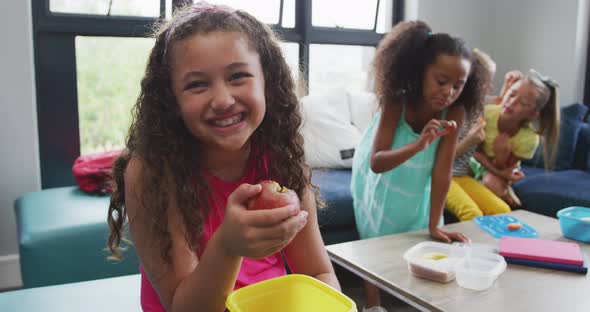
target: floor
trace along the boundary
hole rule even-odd
[[[361,312],[365,304],[365,297],[363,283],[362,279],[335,264],[334,263],[336,272],[342,288],[343,293],[356,302],[358,312]],[[381,303],[383,307],[387,309],[387,311],[404,312],[409,312],[420,311],[415,308],[407,304],[399,299],[384,292],[381,292]]]

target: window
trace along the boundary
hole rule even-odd
[[[142,38],[87,37],[77,36],[76,41],[76,55],[79,127],[80,135],[80,153],[83,154],[120,148],[124,147],[124,141],[130,125],[131,117],[130,112],[140,92],[140,81],[144,73],[147,59],[154,42],[153,39]]]
[[[268,24],[279,24],[281,11],[280,9],[281,1],[279,0],[252,1],[242,0],[210,0],[209,3],[222,4],[227,5],[233,8],[243,10],[251,14],[261,21]],[[287,27],[294,27],[295,5],[294,0],[289,1],[284,1],[283,4],[282,18],[286,21],[289,26],[284,26]],[[194,0],[195,4],[201,0]],[[282,23],[283,27],[286,23]]]
[[[363,1],[347,0],[322,0],[320,1],[312,1],[312,22],[313,26],[359,29],[373,29],[375,18],[377,0],[367,0]]]
[[[392,22],[393,18],[393,4],[392,0],[380,0],[379,3],[379,7],[376,24],[376,31],[379,33],[385,33],[389,31],[394,23]],[[400,10],[399,6],[397,9]]]
[[[379,1],[375,0],[358,1],[352,0],[322,0],[320,1],[312,1],[312,22],[313,26],[354,29],[373,30],[375,27],[378,33],[385,33],[392,27],[392,0],[383,0]],[[377,5],[378,7],[378,14],[376,20]]]
[[[284,0],[283,7],[282,26],[286,28],[291,28],[295,27],[295,0]]]
[[[72,13],[97,15],[130,16],[156,17],[160,15],[160,0],[50,0],[49,5],[50,11],[57,13]]]
[[[159,18],[170,18],[174,7],[179,6],[187,0],[30,0],[33,15],[39,144],[42,188],[74,185],[71,173],[72,164],[78,155],[123,146],[130,120],[130,111],[137,98],[148,54],[152,46],[152,39],[146,39],[152,31],[152,26]],[[298,85],[298,95],[308,93],[307,85],[313,93],[336,86],[364,90],[371,88],[367,78],[375,48],[384,33],[389,30],[393,22],[401,20],[403,0],[336,1],[332,0],[274,0],[260,1],[238,0],[208,0],[215,3],[222,3],[247,11],[272,27],[283,40],[281,47],[296,81],[307,81]]]
[[[341,87],[352,90],[368,90],[372,89],[368,80],[370,67],[375,51],[374,47],[353,46],[312,44],[310,48],[309,81],[309,89],[310,93],[315,93],[334,88]]]
[[[299,62],[299,44],[290,42],[281,42],[281,46],[283,53],[285,59],[291,70],[294,81],[297,83],[300,77]]]

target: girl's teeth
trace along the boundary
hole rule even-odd
[[[232,117],[224,119],[218,120],[214,120],[213,122],[215,126],[222,127],[226,127],[234,124],[240,121],[241,119],[242,114],[239,114]]]

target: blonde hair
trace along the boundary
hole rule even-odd
[[[539,125],[536,132],[544,138],[544,149],[543,151],[545,170],[552,170],[555,162],[559,138],[560,119],[559,90],[559,85],[553,80],[543,75],[532,69],[525,77],[525,81],[529,82],[537,89],[538,93],[536,100],[536,109],[539,113]]]

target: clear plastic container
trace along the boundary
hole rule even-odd
[[[464,258],[459,261],[455,268],[456,278],[457,282],[461,287],[474,290],[484,290],[491,287],[500,274],[504,272],[506,268],[506,263],[503,257],[497,254],[478,248],[471,248],[468,244],[464,245],[465,254]]]
[[[407,262],[410,273],[415,276],[443,283],[446,283],[456,279],[459,286],[469,289],[476,290],[484,290],[490,287],[498,277],[506,268],[506,263],[503,257],[498,254],[498,249],[494,246],[484,244],[470,243],[459,243],[449,244],[434,242],[422,242],[417,244],[404,253],[403,257]]]
[[[422,242],[417,244],[404,253],[403,257],[407,262],[409,271],[415,276],[443,283],[449,282],[455,279],[455,267],[465,254],[465,250],[460,246],[434,242]]]

